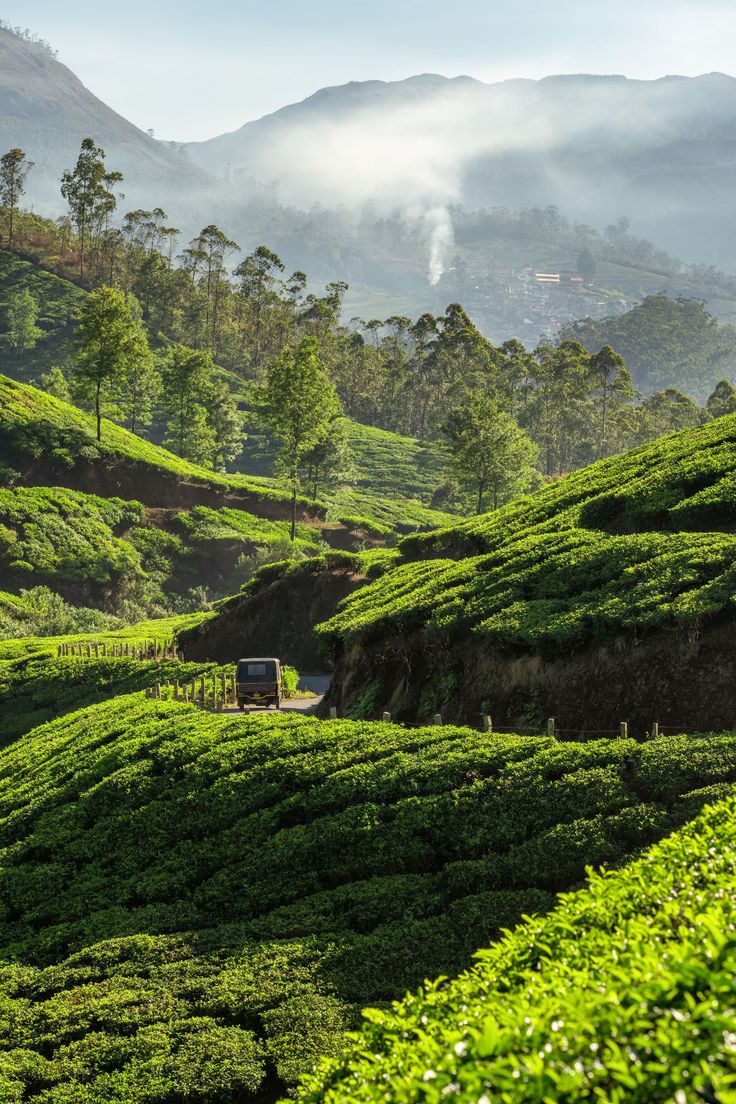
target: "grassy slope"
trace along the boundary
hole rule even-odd
[[[412,529],[435,528],[452,523],[453,515],[430,507],[431,494],[445,474],[445,456],[437,444],[420,442],[412,438],[343,418],[342,422],[351,453],[354,473],[352,485],[327,492],[324,496],[330,507],[330,516],[338,518],[346,514],[363,516],[406,532]],[[270,479],[274,472],[275,449],[259,426],[252,412],[245,412],[247,443],[241,464],[244,470]],[[238,377],[226,372],[227,382],[236,389],[243,382]]]
[[[49,586],[80,604],[113,607],[124,597],[146,600],[145,579],[154,579],[166,597],[202,584],[216,590],[232,589],[227,583],[239,554],[255,548],[289,547],[289,523],[264,520],[244,511],[227,508],[194,507],[191,511],[175,513],[167,518],[165,528],[154,522],[139,503],[103,498],[61,488],[0,488],[0,585],[13,589],[41,584]],[[297,530],[296,550],[313,554],[319,548],[319,533],[301,524]]]
[[[78,460],[105,462],[109,464],[135,464],[143,475],[148,471],[172,476],[177,480],[211,487],[245,491],[257,497],[287,500],[289,496],[255,477],[248,478],[239,474],[222,475],[188,462],[107,420],[103,421],[102,441],[97,443],[93,416],[36,389],[0,375],[0,431],[3,435],[0,462],[16,466],[44,455],[72,469]]]
[[[86,293],[71,282],[47,272],[38,265],[5,250],[0,250],[0,303],[6,303],[10,297],[20,291],[27,290],[33,295],[39,306],[38,326],[43,332],[43,336],[32,350],[20,354],[11,347],[5,333],[0,334],[0,350],[3,371],[29,383],[54,366],[65,366],[74,355],[73,333],[74,329],[74,316],[84,299]],[[4,316],[0,318],[0,329],[5,330],[6,320]]]
[[[583,880],[586,864],[618,863],[689,818],[736,779],[736,737],[668,738],[644,746],[628,741],[562,746],[544,739],[494,738],[450,727],[418,730],[289,716],[237,718],[212,716],[189,706],[132,695],[65,716],[0,751],[0,837],[5,854],[0,887],[0,946],[6,962],[0,972],[6,1028],[0,1040],[6,1099],[20,1099],[23,1086],[45,1104],[93,1104],[216,1099],[222,1104],[274,1099],[319,1053],[334,1053],[359,1004],[397,996],[423,978],[463,968],[473,950],[526,913],[549,909],[555,893]]]
[[[648,628],[682,625],[732,609],[736,577],[736,416],[729,416],[590,466],[500,510],[430,534],[410,537],[402,542],[401,553],[406,562],[354,596],[321,631],[336,646],[341,640],[375,638],[424,626],[431,631],[475,632],[502,646],[528,648],[609,638],[623,632],[640,634]]]
[[[730,796],[623,871],[591,878],[587,888],[565,897],[548,917],[527,921],[481,957],[480,965],[446,987],[431,986],[387,1013],[372,1012],[363,1033],[333,1067],[312,1080],[301,1099],[316,1104],[363,1104],[387,1100],[386,1085],[395,1104],[450,1099],[466,1104],[492,1100],[515,1104],[603,1100],[616,1104],[668,1104],[672,1101],[732,1101],[735,1080],[733,978],[736,967],[736,798]]]

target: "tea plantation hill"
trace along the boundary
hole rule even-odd
[[[299,1098],[303,1104],[363,1104],[456,1101],[463,1104],[502,1100],[506,1104],[580,1104],[594,1100],[633,1104],[669,1104],[673,1101],[729,1101],[733,1096],[736,1019],[732,1001],[736,953],[733,935],[736,918],[736,799],[732,794],[621,872],[591,877],[589,887],[563,897],[551,914],[526,921],[494,947],[479,953],[479,965],[450,984],[429,985],[390,1011],[369,1011],[365,1028],[335,1063],[312,1078]]]
[[[43,583],[76,604],[115,610],[127,599],[146,609],[198,585],[223,593],[233,589],[232,574],[241,553],[288,542],[289,496],[259,479],[220,475],[188,463],[111,423],[105,422],[102,442],[97,443],[90,416],[31,387],[0,377],[0,465],[10,486],[0,487],[0,588],[13,592]],[[300,500],[306,523],[299,526],[297,547],[307,553],[317,551],[321,538],[320,520],[326,508],[308,500]]]
[[[350,716],[375,716],[387,708],[397,718],[422,719],[440,710],[447,719],[478,720],[480,712],[491,713],[500,727],[537,725],[552,716],[564,732],[618,730],[619,721],[629,720],[638,736],[655,721],[690,730],[730,727],[736,716],[734,606],[736,579],[736,416],[729,416],[580,470],[498,511],[428,534],[408,537],[401,543],[397,565],[346,601],[336,615],[317,630],[337,663],[331,703]]]
[[[5,1099],[57,1104],[171,1104],[209,1100],[225,1104],[262,1104],[279,1099],[320,1055],[336,1055],[365,1004],[399,997],[428,978],[469,967],[472,953],[528,914],[548,912],[558,893],[580,884],[589,865],[619,865],[727,794],[736,779],[736,735],[662,738],[645,745],[623,740],[564,745],[545,738],[494,737],[448,726],[423,729],[282,715],[234,717],[212,715],[187,704],[148,700],[141,693],[118,696],[36,728],[0,750],[0,943],[2,1007],[0,1082]],[[702,881],[719,867],[715,861],[688,864]],[[91,684],[101,676],[100,665],[86,664]],[[55,693],[59,672],[54,668],[48,691]],[[120,684],[131,676],[122,660]]]
[[[394,468],[402,491],[408,484],[410,466],[422,451],[414,442],[360,426],[365,459],[362,494],[373,495],[369,507],[376,513],[388,512],[389,526],[333,507],[342,520],[325,521],[327,506],[301,498],[302,519],[293,549],[288,539],[289,496],[267,478],[217,474],[188,462],[108,421],[99,443],[89,415],[36,389],[0,376],[0,472],[6,485],[0,488],[0,589],[16,594],[22,589],[45,584],[71,603],[119,613],[126,606],[144,612],[174,606],[193,589],[205,588],[211,597],[234,592],[242,581],[240,559],[259,551],[277,559],[293,552],[313,557],[327,542],[349,550],[366,543],[379,546],[393,539],[393,527],[406,531],[447,521],[449,516],[411,501],[383,498],[385,473],[372,491],[368,468]],[[313,651],[312,627],[316,621],[330,616],[345,592],[339,590],[331,604],[320,606],[308,617],[304,634]],[[418,476],[429,484],[439,469],[418,463]]]
[[[452,515],[431,508],[431,494],[444,475],[445,457],[438,445],[424,443],[344,418],[342,423],[352,458],[350,484],[327,495],[331,519],[350,518],[350,529],[361,537],[384,537],[392,531],[407,533],[448,524]],[[34,383],[53,366],[68,368],[74,357],[75,316],[86,294],[81,287],[44,269],[37,261],[26,260],[7,250],[0,250],[0,304],[19,291],[29,290],[39,305],[38,325],[44,334],[35,347],[22,353],[12,347],[6,335],[0,332],[0,351],[3,371],[15,381]],[[234,466],[241,474],[273,481],[276,449],[255,418],[250,387],[240,376],[218,367],[218,375],[238,397],[247,435],[245,450]],[[169,343],[161,335],[149,334],[156,356],[164,356]],[[164,434],[154,426],[153,441],[160,442]]]
[[[12,296],[22,291],[29,291],[40,308],[36,324],[43,334],[32,350],[20,351],[15,349],[4,332],[0,336],[0,349],[3,371],[14,378],[26,382],[32,382],[52,367],[67,365],[74,355],[75,316],[87,293],[71,282],[53,274],[36,263],[6,250],[0,250],[0,303],[6,304]],[[3,310],[0,323],[5,330],[6,320]]]

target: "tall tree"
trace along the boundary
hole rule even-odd
[[[245,437],[242,417],[238,411],[237,404],[229,387],[222,380],[215,380],[210,384],[205,401],[208,421],[213,437],[211,462],[215,470],[224,470],[227,464],[238,456],[242,451]]]
[[[119,386],[135,363],[145,361],[148,347],[145,334],[139,319],[139,310],[133,300],[117,288],[101,287],[87,296],[80,311],[77,332],[78,354],[72,366],[73,389],[82,400],[93,404],[97,428],[97,441],[101,440],[101,422],[103,409],[106,404],[113,404],[119,393]]]
[[[589,366],[589,371],[597,389],[598,425],[598,458],[608,455],[608,443],[611,391],[618,372],[624,365],[623,358],[607,344],[597,353],[590,357]]]
[[[344,419],[335,418],[327,425],[321,438],[303,455],[300,467],[300,477],[306,485],[312,498],[316,499],[321,491],[332,489],[339,484],[347,482],[352,474],[352,456],[346,435]]]
[[[117,203],[112,188],[122,180],[122,174],[106,171],[104,150],[97,146],[92,138],[85,138],[82,142],[80,151],[74,170],[64,172],[62,176],[61,193],[69,206],[71,220],[79,237],[79,265],[80,277],[84,277],[89,239],[94,230],[107,223]]]
[[[284,265],[279,256],[262,244],[244,259],[234,272],[238,279],[240,292],[249,305],[252,321],[250,339],[250,365],[254,376],[258,377],[262,365],[264,350],[268,342],[267,318],[269,310],[278,299],[277,288],[278,274],[284,271]],[[304,274],[295,273],[288,288],[290,294],[298,295],[303,288],[298,278]]]
[[[28,350],[34,348],[43,335],[43,331],[36,325],[38,317],[38,304],[36,300],[27,288],[11,296],[8,303],[7,310],[8,339],[11,346],[22,355]]]
[[[130,352],[120,374],[116,379],[115,388],[116,401],[120,415],[132,433],[136,433],[150,425],[153,419],[154,407],[161,388],[160,380],[141,320],[137,316],[135,339],[132,335]],[[139,310],[132,313],[139,314]]]
[[[450,411],[442,428],[447,443],[452,471],[464,486],[475,495],[477,514],[482,512],[488,495],[494,509],[528,487],[532,476],[532,466],[537,457],[537,448],[512,417],[501,409],[493,398],[478,391],[467,392],[463,402]]]
[[[215,438],[208,419],[206,405],[210,392],[210,383],[214,365],[210,356],[207,352],[178,345],[172,348],[162,367],[162,403],[166,420],[165,445],[184,458],[199,463],[210,464],[215,446]]]
[[[25,190],[25,180],[34,163],[27,158],[23,150],[19,148],[12,148],[0,158],[0,201],[7,225],[7,244],[10,249],[13,245],[15,216],[18,208],[19,202]]]
[[[333,385],[320,365],[318,341],[313,337],[305,337],[295,351],[286,349],[269,370],[263,390],[261,411],[263,419],[273,435],[281,444],[281,464],[292,490],[291,519],[291,540],[295,540],[296,526],[296,500],[300,483],[299,470],[305,456],[324,436],[331,421],[339,411],[339,402]]]

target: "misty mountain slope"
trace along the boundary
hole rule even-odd
[[[203,171],[191,163],[185,154],[153,139],[106,105],[90,92],[73,73],[42,46],[0,28],[0,145],[3,151],[19,145],[36,164],[27,181],[27,198],[39,208],[57,213],[62,207],[59,184],[62,172],[74,165],[83,137],[92,137],[105,150],[109,166],[125,173],[123,189],[128,204],[156,198],[161,204],[188,189],[202,190],[214,188],[214,181]]]
[[[634,218],[636,231],[690,259],[736,268],[736,247],[722,232],[736,178],[736,79],[717,72],[693,78],[669,76],[647,82],[616,76],[570,75],[487,84],[465,77],[453,79],[427,75],[396,82],[371,81],[330,88],[225,135],[187,147],[194,162],[213,173],[241,173],[265,181],[278,181],[280,197],[298,205],[367,202],[419,209],[455,203],[471,208],[557,206],[574,218],[600,227],[622,215]]]

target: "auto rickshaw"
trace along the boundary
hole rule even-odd
[[[281,662],[275,658],[241,658],[237,664],[236,680],[237,702],[240,709],[244,710],[247,705],[262,705],[266,707],[272,704],[280,710],[282,694]]]

